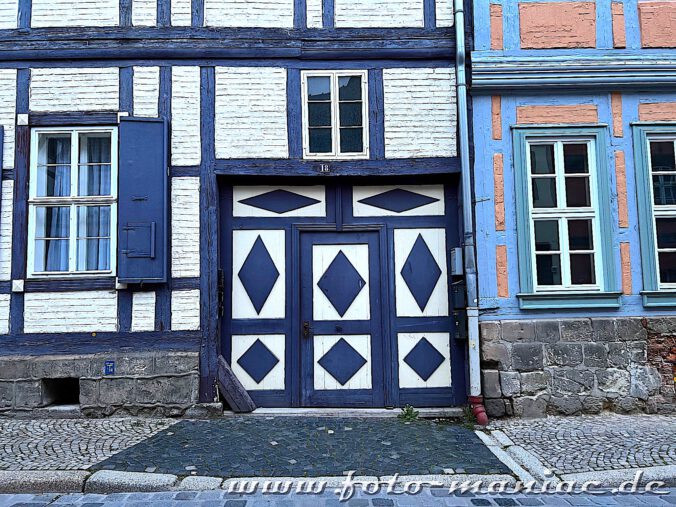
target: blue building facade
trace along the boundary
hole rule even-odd
[[[674,3],[630,0],[589,2],[507,1],[475,2],[472,74],[475,203],[482,349],[483,390],[489,415],[541,416],[547,413],[595,413],[605,409],[621,411],[668,411],[674,408],[674,335],[676,331],[676,277],[674,197],[674,128],[676,124],[675,51],[673,28]]]

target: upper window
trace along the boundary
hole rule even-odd
[[[658,280],[658,288],[676,289],[676,161],[675,152],[676,136],[667,137],[656,136],[649,138],[649,166],[652,195],[654,230],[654,244],[656,252],[656,269]]]
[[[113,128],[83,128],[79,129],[33,129],[31,141],[31,162],[29,191],[28,244],[28,276],[79,274],[114,274],[115,268],[117,174],[117,130]]]
[[[528,142],[528,164],[531,232],[534,286],[536,291],[563,290],[571,289],[598,290],[601,285],[602,274],[597,252],[598,238],[598,217],[595,187],[595,168],[592,145],[593,141],[588,139],[552,140],[539,139]]]
[[[304,72],[302,85],[303,101],[303,152],[305,158],[329,159],[334,158],[368,158],[367,85],[367,71],[323,71],[321,72]]]

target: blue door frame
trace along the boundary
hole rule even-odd
[[[272,407],[333,406],[341,407],[398,406],[408,404],[418,407],[460,405],[466,401],[467,372],[467,357],[466,342],[455,338],[455,322],[451,297],[448,317],[397,317],[395,311],[394,230],[403,227],[430,228],[441,227],[446,228],[447,250],[461,245],[459,188],[457,176],[451,175],[440,178],[411,180],[386,178],[334,179],[269,179],[264,182],[237,179],[235,185],[326,185],[326,215],[321,217],[274,217],[233,217],[233,181],[220,180],[220,195],[221,235],[219,239],[219,255],[226,303],[222,310],[220,354],[232,364],[232,335],[261,333],[285,335],[287,345],[284,350],[285,380],[283,389],[249,391],[257,405]],[[336,322],[318,324],[307,318],[311,309],[307,294],[311,294],[309,271],[304,266],[309,262],[311,245],[335,242],[351,243],[355,241],[368,244],[373,253],[369,258],[370,274],[380,279],[368,281],[381,289],[371,292],[371,307],[378,307],[380,327],[373,316],[368,323],[382,350],[372,356],[374,369],[378,365],[378,372],[372,376],[373,387],[369,393],[351,389],[329,394],[312,389],[311,341],[303,338],[302,322],[310,320],[313,334],[335,329]],[[285,319],[233,319],[230,301],[233,289],[233,232],[248,229],[284,231],[285,242],[282,246],[288,266],[280,276],[286,283]],[[364,217],[354,216],[352,205],[352,187],[356,185],[396,185],[401,184],[444,183],[445,214],[441,216],[404,217],[400,216]],[[452,387],[399,388],[396,336],[398,332],[428,332],[449,333]],[[358,330],[363,323],[355,322],[342,323],[343,332]],[[446,255],[447,271],[450,274],[450,255]]]

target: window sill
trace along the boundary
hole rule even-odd
[[[664,289],[666,290],[654,291],[641,291],[641,295],[643,300],[643,305],[646,307],[676,307],[676,289]]]
[[[620,304],[621,292],[562,292],[558,293],[523,293],[517,294],[520,309],[527,310],[554,309],[608,308],[619,308]]]

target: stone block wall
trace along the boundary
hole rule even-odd
[[[482,386],[488,416],[542,417],[548,414],[565,414],[598,413],[605,410],[627,413],[639,411],[653,413],[673,412],[676,408],[674,393],[674,341],[676,337],[676,318],[589,318],[583,319],[498,321],[481,323]]]
[[[116,353],[82,355],[18,357],[0,357],[0,414],[22,412],[51,405],[54,401],[54,394],[45,383],[45,379],[76,378],[79,382],[79,399],[81,411],[85,415],[95,417],[113,415],[138,415],[179,416],[198,401],[199,378],[199,358],[197,352],[141,352],[124,354]],[[115,373],[105,376],[105,361],[115,361]]]

